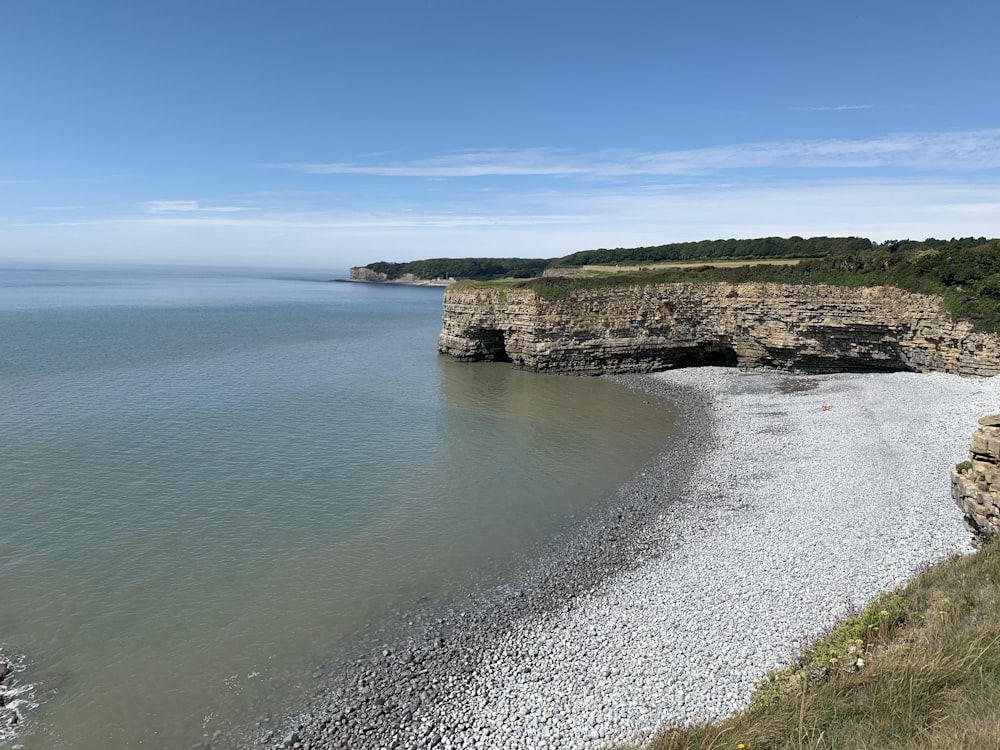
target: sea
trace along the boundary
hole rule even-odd
[[[18,670],[7,678],[6,717],[18,713],[18,724],[0,729],[2,750],[222,747],[245,731],[305,708],[322,683],[319,668],[360,653],[378,623],[405,622],[407,611],[505,580],[546,543],[598,509],[672,439],[675,411],[606,379],[531,374],[502,363],[457,363],[436,353],[442,310],[442,288],[331,282],[347,271],[128,266],[9,264],[0,269],[0,657]]]

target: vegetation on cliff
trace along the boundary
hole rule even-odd
[[[1000,542],[992,538],[976,554],[959,556],[926,569],[901,588],[880,598],[812,644],[791,667],[771,675],[761,683],[750,707],[718,724],[664,731],[651,745],[649,750],[782,750],[851,748],[920,749],[1000,747],[1000,623],[995,616],[1000,606]]]
[[[970,320],[978,330],[1000,332],[1000,241],[981,238],[964,238],[960,240],[890,243],[862,252],[837,254],[789,265],[746,265],[731,267],[701,266],[693,268],[663,267],[645,271],[537,278],[517,284],[533,289],[540,297],[551,299],[565,297],[577,290],[600,288],[606,286],[677,282],[772,282],[794,284],[827,284],[850,287],[888,285],[909,291],[943,296],[946,310],[957,319]]]
[[[363,266],[373,272],[384,274],[390,280],[401,278],[408,274],[421,279],[449,278],[475,280],[535,277],[550,269],[574,270],[586,266],[608,266],[629,267],[674,262],[678,263],[796,259],[817,259],[887,253],[893,255],[930,249],[957,250],[974,248],[988,242],[984,237],[946,240],[928,239],[923,241],[893,240],[877,244],[863,237],[823,237],[805,238],[794,236],[789,238],[771,237],[752,239],[724,239],[677,243],[645,247],[588,250],[553,259],[523,258],[433,258],[400,263],[380,261]]]
[[[544,298],[561,298],[577,290],[612,285],[676,282],[773,282],[795,284],[828,284],[851,287],[889,285],[910,291],[943,296],[945,307],[956,319],[970,320],[979,331],[1000,332],[1000,240],[970,237],[947,240],[891,240],[877,245],[864,238],[770,238],[750,240],[715,240],[626,249],[582,251],[556,260],[512,258],[438,258],[401,263],[375,262],[365,267],[392,280],[408,274],[424,279],[451,278],[481,281],[517,279]],[[565,269],[597,264],[637,267],[633,270],[615,273],[578,273],[568,276],[540,277],[546,269]],[[770,260],[796,257],[802,261],[785,265],[746,264],[728,267],[708,265],[709,260]],[[641,263],[706,260],[704,266],[641,268]]]
[[[636,265],[668,261],[695,261],[823,257],[835,253],[858,252],[873,248],[872,241],[862,238],[792,238],[769,237],[758,239],[731,239],[669,244],[651,247],[604,249],[582,251],[557,259],[493,258],[433,258],[400,263],[380,261],[364,266],[373,272],[385,274],[390,281],[410,274],[421,279],[451,278],[473,280],[492,280],[506,278],[527,278],[541,275],[547,268],[569,268],[595,264]]]
[[[458,279],[490,280],[505,278],[527,278],[541,275],[550,261],[545,259],[499,258],[436,258],[402,263],[378,262],[368,264],[366,268],[377,273],[384,273],[389,280],[399,279],[409,274],[421,279],[453,278]]]
[[[837,254],[863,252],[875,247],[869,239],[856,237],[817,237],[805,239],[797,236],[787,238],[771,237],[752,239],[724,239],[677,243],[646,247],[586,250],[574,253],[552,261],[548,267],[554,268],[593,265],[634,265],[675,261],[681,261],[798,258],[814,258]]]

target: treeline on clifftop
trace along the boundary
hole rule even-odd
[[[771,237],[752,239],[724,239],[677,243],[646,247],[585,250],[554,259],[494,258],[433,258],[400,263],[383,261],[367,264],[366,268],[385,275],[390,281],[410,274],[421,279],[451,278],[486,281],[507,278],[527,278],[539,276],[548,268],[572,268],[587,265],[636,265],[676,261],[703,261],[762,259],[815,258],[833,254],[859,252],[872,249],[874,245],[869,239],[855,237],[823,237],[805,238],[794,236],[789,238]]]
[[[381,261],[367,264],[366,268],[385,275],[388,280],[400,279],[409,274],[421,279],[451,278],[486,281],[507,278],[525,279],[540,276],[548,269],[571,269],[589,265],[638,266],[659,263],[802,259],[861,254],[874,251],[897,252],[930,247],[965,248],[983,244],[987,238],[966,238],[947,240],[895,240],[879,244],[862,237],[821,237],[805,238],[794,236],[788,238],[770,237],[751,239],[723,239],[676,243],[645,247],[586,250],[555,259],[519,258],[434,258],[399,263]]]
[[[969,320],[979,330],[1000,332],[1000,240],[981,238],[888,242],[860,252],[841,253],[788,265],[745,265],[733,267],[701,266],[585,276],[535,278],[517,285],[530,287],[542,298],[559,298],[569,296],[573,291],[612,285],[679,282],[770,282],[794,284],[827,284],[852,287],[890,285],[910,291],[943,296],[945,307],[955,318]]]
[[[647,263],[721,260],[814,258],[843,253],[854,253],[870,250],[875,246],[869,239],[857,237],[823,237],[805,238],[794,236],[788,238],[772,237],[753,239],[723,239],[676,243],[648,247],[603,249],[580,251],[552,261],[550,267],[575,267],[587,265],[634,265]]]

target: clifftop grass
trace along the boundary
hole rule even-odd
[[[773,674],[760,684],[751,707],[718,724],[665,731],[650,745],[651,750],[844,750],[940,750],[1000,747],[1000,582],[1000,544],[994,538],[974,554],[958,556],[928,568],[898,590],[881,597],[813,643],[791,667]]]

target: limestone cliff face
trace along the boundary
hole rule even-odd
[[[1000,373],[1000,337],[973,331],[970,323],[951,321],[937,297],[908,293],[893,287],[854,288],[753,283],[677,284],[611,287],[577,291],[559,300],[542,299],[531,290],[472,286],[453,287],[445,292],[443,325],[438,350],[458,359],[508,361],[529,370],[593,374],[632,371],[652,371],[699,364],[730,364],[745,368],[766,367],[822,372],[860,370],[941,371],[965,375],[992,376]]]
[[[390,278],[386,273],[375,271],[367,267],[350,267],[349,277],[350,281],[357,281],[373,283],[399,284],[425,286],[449,286],[456,281],[452,278],[442,278],[428,279],[419,277],[411,273],[405,273],[397,277]]]
[[[964,515],[965,525],[972,533],[977,544],[989,536],[1000,532],[1000,415],[990,415],[979,420],[981,426],[973,434],[970,447],[969,460],[958,465],[951,473],[951,485],[952,497]]]
[[[374,271],[366,267],[351,267],[349,270],[349,278],[354,281],[377,282],[384,282],[388,281],[388,276],[384,273]]]

